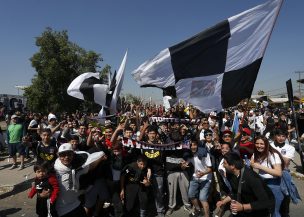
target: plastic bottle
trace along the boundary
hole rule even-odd
[[[250,167],[250,160],[249,160],[247,155],[244,155],[245,167],[246,165],[249,169]]]

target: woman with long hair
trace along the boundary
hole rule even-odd
[[[275,199],[275,209],[272,216],[275,217],[281,217],[279,210],[284,196],[280,188],[281,177],[282,175],[282,171],[284,168],[284,161],[280,153],[271,146],[267,138],[263,136],[256,137],[255,144],[254,153],[251,158],[251,165],[253,169],[257,169],[259,174],[264,180],[267,185],[272,191],[274,195]]]

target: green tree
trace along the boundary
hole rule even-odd
[[[36,46],[40,49],[30,59],[32,65],[37,72],[32,79],[32,85],[25,90],[25,95],[27,98],[28,107],[32,110],[45,112],[52,111],[56,112],[65,111],[73,111],[77,109],[81,109],[82,101],[67,95],[67,88],[74,78],[85,72],[98,72],[99,67],[98,62],[103,61],[100,54],[96,53],[93,51],[87,51],[80,47],[76,44],[69,41],[67,31],[55,31],[48,27],[40,36],[36,38]],[[110,70],[110,66],[106,66],[105,71]]]
[[[257,94],[260,95],[265,95],[265,91],[261,90],[259,90]]]

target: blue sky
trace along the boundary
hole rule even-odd
[[[152,88],[139,88],[130,73],[146,60],[152,57],[165,48],[175,44],[227,18],[266,1],[264,0],[156,0],[151,1],[139,0],[45,0],[2,0],[0,8],[0,93],[17,94],[16,85],[29,85],[35,72],[31,65],[29,59],[38,49],[35,45],[35,38],[44,31],[47,26],[59,31],[67,29],[70,40],[85,49],[101,53],[104,60],[100,65],[109,64],[113,70],[118,69],[126,49],[128,49],[128,57],[123,88],[123,93],[127,92],[147,98],[151,96],[155,99],[160,98],[161,94],[159,90]],[[273,95],[286,92],[285,81],[292,77],[296,96],[298,87],[295,81],[299,76],[294,71],[304,71],[304,45],[303,41],[304,1],[300,0],[285,0],[268,46],[255,86],[253,94],[261,89]]]

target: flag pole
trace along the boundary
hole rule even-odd
[[[291,80],[290,78],[287,82],[286,80],[287,93],[288,93],[289,102],[292,112],[293,115],[292,116],[294,120],[296,131],[296,135],[298,144],[300,159],[301,161],[302,171],[304,171],[304,153],[302,149],[302,145],[300,139],[299,133],[297,120],[294,106],[293,97],[293,92]]]

